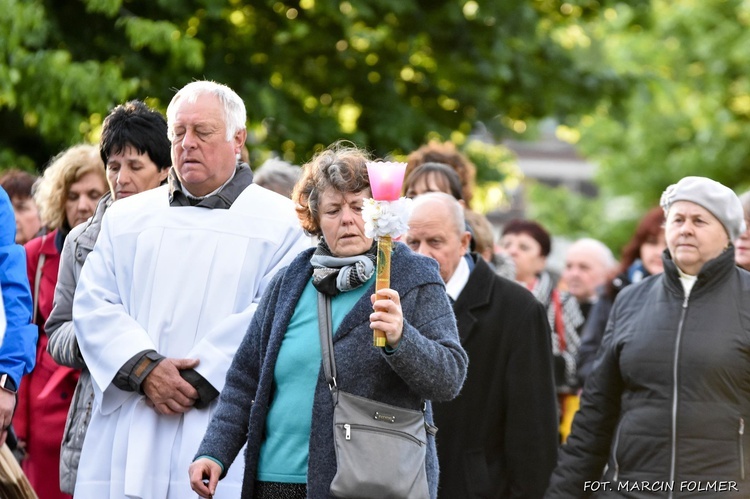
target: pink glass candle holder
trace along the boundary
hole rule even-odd
[[[400,198],[404,177],[406,167],[406,163],[396,162],[368,162],[367,167],[373,199],[377,201],[395,201]]]

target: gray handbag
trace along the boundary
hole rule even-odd
[[[333,349],[330,297],[319,292],[318,302],[319,328],[324,372],[331,391],[334,406],[333,429],[337,467],[330,489],[331,496],[342,498],[363,499],[368,498],[429,499],[429,492],[425,467],[427,440],[427,433],[436,434],[437,428],[426,423],[423,412],[394,406],[351,394],[338,389],[336,382],[336,367]]]

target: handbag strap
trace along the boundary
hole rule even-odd
[[[318,319],[322,358],[325,376],[330,388],[336,388],[336,367],[333,349],[332,332],[332,323],[331,300],[329,296],[322,293],[318,292]]]
[[[325,376],[331,390],[337,389],[336,378],[336,367],[333,346],[331,299],[328,295],[318,292],[318,316],[319,332],[321,347],[322,360]],[[438,431],[436,426],[425,423],[428,432],[434,435]],[[422,400],[422,412],[425,413],[427,406],[427,400]]]
[[[39,307],[39,295],[42,272],[46,259],[46,254],[42,253],[40,249],[40,253],[37,264],[35,276],[33,299],[33,305],[34,309],[32,322],[38,325]],[[47,236],[46,234],[42,236],[40,248],[44,247]]]

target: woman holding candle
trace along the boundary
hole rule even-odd
[[[466,375],[467,357],[459,343],[455,321],[435,262],[410,252],[402,243],[394,243],[390,286],[374,294],[376,245],[366,234],[362,212],[365,199],[371,196],[366,154],[357,149],[334,144],[307,163],[293,194],[302,227],[309,233],[321,237],[318,246],[300,254],[289,267],[280,271],[269,285],[227,375],[226,386],[189,474],[193,488],[203,498],[212,494],[243,445],[247,442],[243,497],[328,497],[336,466],[332,429],[333,405],[326,382],[321,375],[321,353],[318,326],[317,297],[319,291],[332,297],[333,346],[337,363],[339,388],[351,393],[401,407],[420,410],[425,400],[449,400],[456,396]],[[437,494],[438,471],[434,438],[428,437],[426,475],[431,497]],[[373,329],[385,332],[386,348],[373,347]],[[433,420],[429,401],[424,415],[428,423]]]

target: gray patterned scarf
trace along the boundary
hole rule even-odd
[[[561,357],[565,363],[565,380],[556,380],[558,392],[569,393],[578,388],[576,361],[581,341],[577,329],[583,324],[585,320],[576,299],[567,292],[558,291],[562,316],[559,322],[557,317],[558,311],[553,301],[553,294],[556,289],[556,283],[550,274],[544,270],[538,277],[531,293],[547,308],[548,318],[551,329],[551,335],[553,355]],[[561,331],[560,322],[563,330]]]
[[[313,285],[320,292],[329,296],[335,296],[341,293],[360,287],[371,278],[375,270],[377,255],[377,242],[373,241],[373,244],[368,251],[363,254],[349,257],[337,257],[332,254],[324,238],[321,239],[311,259],[311,263],[314,269],[313,274]]]

